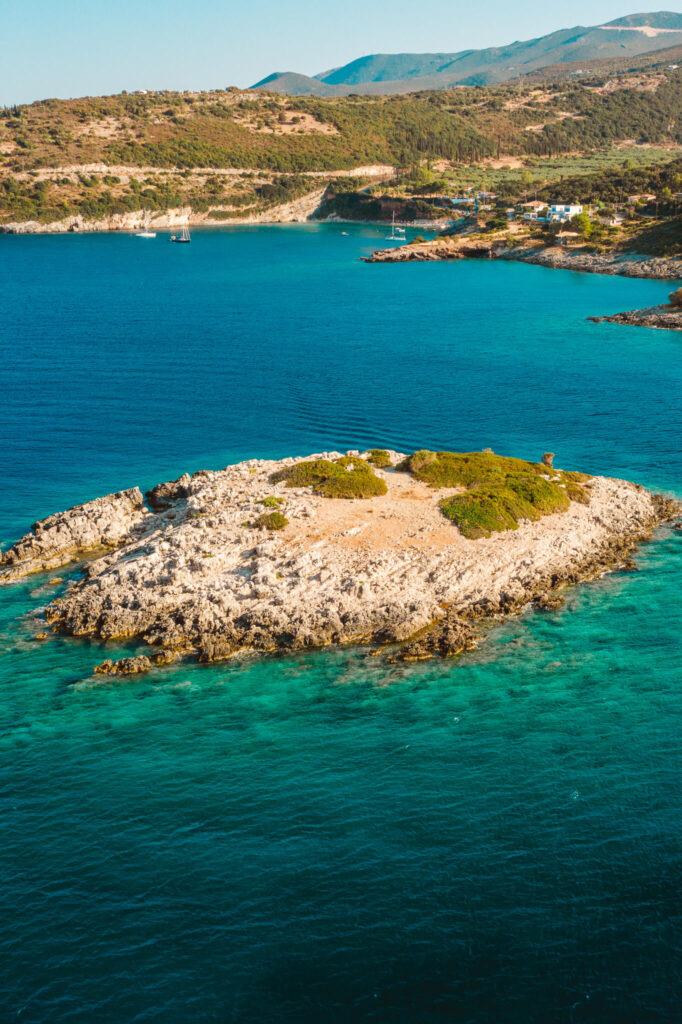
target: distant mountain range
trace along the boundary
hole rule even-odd
[[[506,46],[439,54],[377,54],[361,57],[343,66],[312,77],[292,72],[274,73],[254,85],[254,89],[294,95],[344,96],[351,94],[394,94],[451,87],[457,85],[486,85],[510,80],[551,65],[633,56],[682,44],[682,14],[673,11],[629,15],[600,26],[563,29],[529,41],[517,41]]]

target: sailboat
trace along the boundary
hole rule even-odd
[[[387,236],[387,240],[391,240],[404,241],[406,238],[405,228],[396,225],[395,220],[395,211],[393,211],[392,222],[392,231],[390,236]]]
[[[189,230],[187,226],[184,226],[180,235],[172,235],[170,239],[171,242],[182,243],[190,243],[191,239]]]

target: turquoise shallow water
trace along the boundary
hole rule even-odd
[[[677,1018],[682,979],[679,895],[682,826],[680,536],[665,531],[638,556],[640,571],[579,588],[559,615],[532,614],[497,629],[479,651],[457,663],[394,667],[349,650],[210,667],[178,666],[132,682],[95,685],[90,671],[105,649],[84,640],[36,644],[33,611],[55,591],[41,577],[0,593],[0,1020],[29,1022],[321,1022],[568,1022],[668,1022]],[[368,445],[474,447],[533,457],[550,448],[562,465],[618,474],[682,494],[680,336],[588,323],[585,316],[658,302],[666,285],[491,264],[364,266],[356,257],[376,246],[382,230],[315,227],[197,232],[190,248],[121,237],[0,238],[0,270],[6,291],[0,333],[4,399],[0,406],[0,539],[9,540],[39,516],[104,492],[242,458]]]

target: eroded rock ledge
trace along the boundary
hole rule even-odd
[[[465,650],[474,645],[479,623],[494,616],[516,612],[533,600],[547,609],[559,605],[562,584],[596,577],[609,568],[626,565],[634,546],[649,535],[658,523],[677,514],[676,505],[626,481],[596,477],[583,479],[584,497],[566,502],[566,509],[475,540],[466,538],[444,512],[465,488],[433,486],[399,466],[405,456],[391,451],[380,456],[348,452],[327,484],[289,487],[284,470],[312,459],[338,460],[339,452],[277,462],[252,460],[215,472],[200,472],[154,488],[147,496],[151,513],[137,488],[104,497],[36,523],[29,534],[0,556],[0,582],[89,556],[81,578],[48,606],[45,615],[54,628],[70,634],[143,640],[157,651],[120,667],[123,672],[139,671],[184,653],[207,663],[246,650],[267,651],[346,643],[403,644],[402,656],[413,659]],[[335,496],[344,487],[342,472],[367,474],[366,458],[372,459],[371,473],[382,483],[355,500]],[[544,487],[551,479],[570,490],[547,459],[546,464],[527,464]],[[101,672],[119,671],[114,664],[104,663]]]
[[[147,511],[143,506],[143,497],[138,487],[102,497],[63,512],[52,515],[33,524],[30,532],[8,550],[0,553],[0,582],[7,582],[37,572],[55,568],[67,564],[78,557],[102,548],[115,546],[128,538],[144,521]]]
[[[589,317],[589,319],[597,323],[604,322],[609,322],[632,326],[641,326],[672,330],[682,330],[682,308],[674,307],[669,304],[661,304],[656,306],[609,315]]]
[[[363,260],[369,263],[448,261],[463,259],[489,259],[527,263],[554,269],[564,269],[580,272],[662,280],[682,280],[682,260],[669,257],[652,257],[630,252],[592,253],[585,248],[574,248],[533,244],[508,246],[503,238],[495,237],[488,240],[480,236],[443,236],[428,241],[379,250]]]

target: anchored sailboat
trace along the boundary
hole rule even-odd
[[[404,227],[396,226],[395,217],[395,211],[393,211],[392,222],[392,231],[390,236],[387,236],[387,240],[395,240],[404,241],[406,238],[406,232]]]
[[[172,235],[170,241],[178,243],[190,243],[191,239],[189,230],[187,226],[184,226],[180,235]]]

